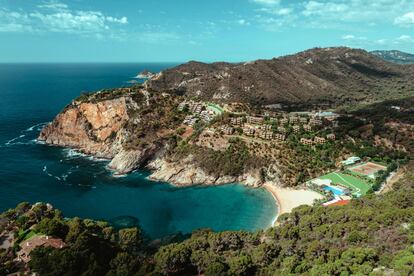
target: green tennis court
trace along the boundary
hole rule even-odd
[[[360,179],[350,175],[335,172],[322,176],[318,177],[321,179],[330,179],[332,182],[332,184],[339,184],[346,187],[351,188],[354,192],[359,192],[364,195],[365,194],[366,194],[371,187],[369,184]]]

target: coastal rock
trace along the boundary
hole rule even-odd
[[[124,138],[125,132],[120,131],[124,123],[129,120],[128,111],[128,106],[131,100],[126,97],[120,97],[115,99],[107,100],[96,103],[83,102],[79,103],[75,102],[65,108],[52,122],[43,128],[38,138],[39,140],[44,141],[48,144],[74,148],[82,152],[100,157],[113,158],[119,150],[119,146]]]
[[[193,161],[192,156],[190,156],[179,162],[170,162],[163,158],[157,158],[153,160],[148,164],[147,168],[153,171],[149,178],[158,181],[168,182],[181,187],[197,185],[221,185],[231,183],[242,183],[249,186],[258,187],[263,185],[258,172],[248,172],[240,176],[221,176],[217,177],[206,173],[202,168],[196,166]]]
[[[146,148],[142,150],[126,150],[122,149],[119,153],[118,152],[108,165],[109,168],[116,171],[118,175],[119,174],[125,174],[144,166],[146,162],[154,156],[159,149],[155,144],[151,146]]]

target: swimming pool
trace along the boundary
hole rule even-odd
[[[324,189],[325,191],[329,191],[333,193],[335,195],[340,196],[338,195],[343,195],[344,193],[345,192],[341,189],[336,187],[330,186],[325,186]]]

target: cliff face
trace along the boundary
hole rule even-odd
[[[92,154],[100,157],[113,158],[120,149],[120,146],[125,138],[125,134],[121,129],[123,125],[130,119],[128,115],[128,108],[134,108],[133,101],[128,97],[122,97],[114,99],[96,103],[73,103],[65,108],[51,123],[44,127],[39,136],[39,140],[45,141],[48,144],[74,148],[88,154]]]

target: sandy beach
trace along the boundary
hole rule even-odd
[[[323,197],[322,195],[316,192],[310,190],[304,189],[292,189],[279,187],[271,183],[267,183],[262,186],[270,192],[275,199],[276,203],[278,206],[278,213],[273,222],[273,225],[275,225],[278,216],[282,214],[291,212],[291,210],[301,205],[312,205],[315,199],[322,199]]]

